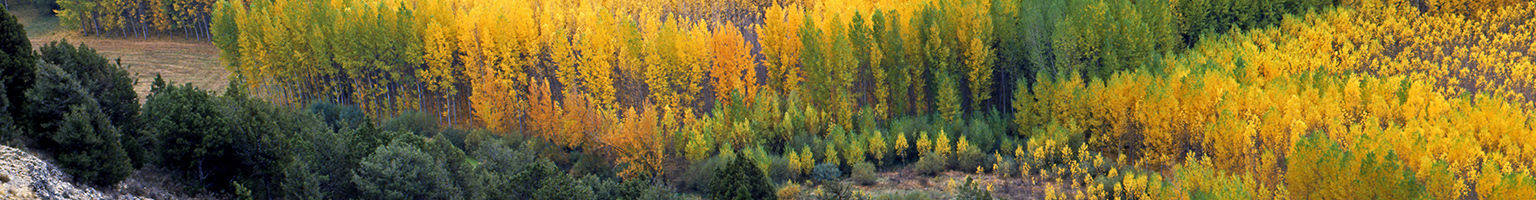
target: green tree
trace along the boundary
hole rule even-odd
[[[451,177],[448,171],[438,164],[431,155],[402,139],[396,139],[388,145],[379,147],[369,156],[361,160],[359,167],[352,173],[352,182],[356,184],[361,192],[360,197],[367,199],[445,199],[454,198],[451,194],[458,189],[450,183]]]
[[[32,86],[37,58],[23,26],[19,23],[15,17],[9,14],[7,9],[0,9],[0,84],[7,86],[3,92],[8,106],[5,111],[9,114],[11,119],[22,120],[19,124],[30,124],[25,122],[28,118],[24,109],[28,99],[23,96],[25,91]]]
[[[216,104],[210,92],[193,87],[189,83],[181,86],[169,85],[157,76],[145,103],[140,121],[142,125],[140,132],[141,136],[131,139],[136,143],[144,146],[146,151],[141,153],[145,163],[153,163],[174,169],[198,169],[202,163],[198,162],[214,154],[223,154],[224,150],[211,147],[235,142],[228,138],[221,138],[217,136],[230,131],[226,120],[220,114],[221,105]]]
[[[59,144],[58,161],[63,171],[81,180],[97,185],[105,186],[114,184],[127,178],[134,170],[132,163],[121,142],[121,136],[96,104],[92,102],[70,106],[71,110],[58,125],[59,131],[49,135],[51,139]]]
[[[139,106],[136,92],[132,88],[136,80],[132,79],[124,66],[112,63],[92,49],[83,44],[76,46],[69,44],[67,40],[61,40],[48,43],[40,47],[41,60],[46,63],[58,66],[75,77],[83,88],[92,94],[101,106],[102,110],[116,127],[123,127],[123,134],[132,135],[135,118],[139,113]]]
[[[120,132],[106,118],[95,99],[72,76],[53,64],[45,64],[37,69],[38,81],[25,93],[31,103],[27,109],[35,122],[32,137],[39,139],[37,143],[44,149],[54,151],[58,156],[61,168],[70,174],[96,185],[109,185],[125,179],[133,169],[130,160],[123,148]]]
[[[749,156],[738,155],[726,165],[716,170],[710,191],[710,198],[715,199],[726,199],[730,200],[743,199],[776,199],[773,188],[768,181],[762,170],[755,165]]]

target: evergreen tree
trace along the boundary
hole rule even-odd
[[[36,57],[31,44],[27,37],[24,27],[18,22],[16,18],[8,13],[7,9],[0,9],[0,84],[7,86],[3,92],[8,106],[5,111],[11,119],[22,120],[19,124],[25,124],[29,118],[25,116],[24,105],[27,105],[27,99],[23,94],[33,83],[36,61]]]
[[[710,190],[711,199],[725,199],[729,200],[744,199],[776,199],[773,189],[764,175],[762,170],[755,165],[749,156],[738,155],[725,166],[717,169]]]
[[[46,63],[58,66],[75,77],[83,88],[93,95],[112,124],[116,127],[123,127],[120,131],[126,135],[136,135],[136,124],[134,118],[138,116],[140,106],[133,86],[136,81],[130,77],[125,67],[118,63],[112,63],[92,49],[83,44],[76,46],[69,44],[67,40],[49,42],[39,48],[41,60]]]
[[[58,132],[50,134],[50,138],[59,144],[59,151],[57,157],[59,164],[63,171],[79,179],[95,185],[107,186],[112,185],[127,178],[133,171],[132,162],[120,142],[121,136],[115,127],[111,125],[106,116],[95,103],[89,102],[70,106],[71,110],[58,125]]]

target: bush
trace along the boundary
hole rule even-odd
[[[424,136],[430,136],[440,131],[437,121],[424,113],[416,112],[410,112],[384,121],[380,127],[383,130],[409,132]]]
[[[9,112],[11,105],[7,97],[0,93],[0,145],[3,145],[16,147],[20,147],[22,143],[21,136],[22,138],[21,130],[17,127],[15,122]],[[4,91],[6,87],[2,81],[0,81],[0,91]]]
[[[963,137],[957,142],[956,156],[957,166],[958,170],[965,171],[975,170],[979,167],[991,167],[987,162],[987,157],[976,145],[971,145],[969,141],[973,141]]]
[[[812,173],[812,178],[819,181],[834,181],[840,179],[842,172],[838,169],[838,165],[830,163],[823,163],[817,165],[813,168]]]
[[[817,199],[826,200],[844,200],[865,199],[867,198],[855,193],[853,189],[842,183],[838,182],[833,182],[829,183],[825,183],[820,186],[820,192],[815,194]]]
[[[729,160],[717,156],[708,158],[690,165],[678,178],[678,185],[680,189],[695,191],[707,191],[714,180],[716,169],[724,167]]]
[[[716,170],[710,190],[710,199],[775,199],[775,192],[762,172],[754,163],[749,156],[743,155],[738,155],[724,167]]]
[[[71,106],[72,110],[59,125],[59,132],[50,134],[51,138],[59,144],[59,152],[57,156],[60,168],[65,172],[72,175],[76,178],[97,185],[112,185],[127,178],[132,173],[133,169],[130,159],[120,143],[120,135],[94,103],[88,103],[84,105]]]
[[[852,172],[851,176],[852,180],[859,184],[866,185],[873,185],[876,181],[875,168],[873,164],[866,162],[862,162],[856,164],[852,166]]]
[[[450,174],[442,166],[438,165],[432,156],[425,152],[401,139],[398,139],[388,145],[377,148],[373,154],[363,159],[351,178],[361,192],[362,199],[447,199],[452,198],[457,189],[451,182]]]
[[[921,174],[928,175],[947,170],[949,165],[949,161],[933,152],[929,151],[930,152],[924,152],[921,158],[913,164],[913,170]]]
[[[333,131],[341,131],[347,129],[354,129],[362,126],[370,120],[357,106],[335,104],[328,100],[321,100],[313,103],[308,106],[307,111],[316,115],[324,122],[332,127]]]
[[[958,188],[954,188],[957,193],[955,199],[958,200],[990,200],[994,199],[991,194],[991,192],[987,190],[987,188],[974,184],[974,183],[971,177],[967,177],[963,185],[958,186]]]
[[[798,157],[793,152],[789,152],[790,157],[771,157],[772,161],[767,169],[768,176],[775,180],[792,180],[798,177],[800,171],[796,166],[799,162]]]
[[[541,181],[540,188],[533,193],[532,197],[536,200],[588,200],[596,198],[592,188],[584,181],[573,179],[570,174],[561,173]]]
[[[801,193],[804,191],[801,185],[791,181],[782,185],[776,192],[776,196],[780,199],[800,199]]]

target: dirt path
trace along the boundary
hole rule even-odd
[[[77,32],[64,29],[58,26],[58,18],[47,14],[47,11],[28,6],[13,6],[11,11],[26,28],[32,44],[36,47],[62,39],[78,45],[82,43],[91,48],[96,50],[108,59],[121,59],[121,63],[129,66],[128,70],[137,81],[134,88],[141,98],[147,94],[155,75],[159,74],[166,80],[177,84],[189,83],[200,88],[217,91],[222,91],[227,82],[229,73],[220,65],[218,58],[218,49],[206,39],[200,41],[181,37],[156,36],[145,39],[125,39],[119,37],[83,36]]]

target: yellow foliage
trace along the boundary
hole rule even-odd
[[[756,96],[757,76],[755,68],[756,64],[755,60],[750,54],[751,48],[744,40],[742,35],[734,23],[728,22],[724,24],[718,24],[709,41],[714,58],[713,67],[710,68],[710,75],[714,77],[715,95],[717,102],[722,102],[729,105],[732,92],[739,92],[745,102],[753,102],[752,98]]]

